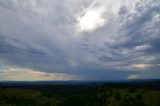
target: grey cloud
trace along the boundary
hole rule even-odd
[[[64,54],[59,51],[59,53],[57,48],[55,51],[55,54],[53,51],[51,56],[49,53],[42,49],[34,48],[30,46],[26,45],[22,42],[15,42],[18,43],[20,45],[24,45],[23,49],[21,46],[20,48],[15,46],[14,46],[7,41],[10,39],[5,40],[5,38],[1,37],[0,36],[1,40],[0,47],[1,47],[0,52],[0,57],[2,61],[5,61],[11,64],[19,66],[29,68],[27,67],[39,70],[51,71],[57,71],[60,66],[62,69],[63,65],[58,66],[58,65],[55,64],[65,64],[66,60],[64,59],[66,58]],[[53,67],[55,67],[55,69],[53,70]],[[13,40],[12,42],[14,42]],[[56,52],[58,52],[57,54]],[[56,69],[57,67],[57,70]]]
[[[160,4],[159,2],[155,0],[156,1],[144,2],[144,6],[142,2],[138,2],[134,8],[135,12],[135,13],[129,12],[131,11],[126,9],[128,8],[124,6],[120,9],[119,15],[120,13],[120,18],[119,16],[120,21],[121,27],[118,31],[119,32],[118,36],[113,43],[104,42],[104,48],[106,48],[106,52],[108,51],[112,54],[111,56],[106,53],[106,56],[105,54],[98,57],[98,59],[104,62],[107,62],[112,61],[110,62],[124,61],[121,63],[124,63],[124,66],[131,64],[138,63],[152,63],[153,61],[154,60],[149,60],[149,59],[144,61],[144,59],[138,57],[145,57],[147,58],[148,56],[155,57],[159,56],[159,36],[160,38],[158,30],[159,32],[160,27],[157,26],[157,23],[160,23],[160,21],[152,22],[154,21],[154,17],[158,14],[160,14],[159,4]],[[150,48],[136,50],[135,48],[142,45],[144,45],[147,44],[151,46]],[[155,61],[157,61],[157,64],[159,60],[157,57]],[[156,32],[155,30],[157,29],[158,31]]]
[[[153,79],[159,72],[159,68],[157,65],[160,61],[157,57],[159,57],[159,45],[160,34],[159,36],[160,28],[160,20],[157,18],[160,18],[160,2],[157,0],[139,0],[139,2],[133,2],[133,8],[128,7],[127,4],[119,5],[121,6],[117,14],[109,13],[111,14],[105,14],[105,18],[108,19],[104,26],[92,32],[87,32],[79,33],[75,31],[76,17],[77,13],[91,5],[94,2],[91,0],[79,0],[75,2],[74,0],[65,1],[53,0],[54,1],[48,0],[34,0],[30,1],[22,0],[21,1],[17,0],[12,1],[10,0],[2,0],[0,3],[0,23],[0,63],[1,63],[7,66],[8,65],[16,66],[33,69],[46,72],[60,73],[64,73],[79,76],[83,76],[87,79],[103,80],[108,79],[122,79],[127,78],[128,75],[133,74],[143,74],[146,72],[142,71],[141,73],[136,70],[132,70],[126,67],[132,64],[154,64],[155,71],[151,71],[147,70],[148,73],[152,73]],[[150,45],[150,48],[143,48],[135,49],[137,46]],[[145,76],[149,78],[149,74]],[[99,2],[105,2],[100,0]],[[134,12],[130,11],[134,9]]]

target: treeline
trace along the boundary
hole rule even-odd
[[[85,84],[63,85],[33,85],[35,84],[29,85],[17,85],[11,84],[8,85],[0,84],[0,106],[160,106],[160,102],[159,99],[160,97],[159,82],[152,83],[150,82],[146,83],[140,82],[129,83],[131,82],[125,82],[121,83],[117,83],[89,84]]]
[[[102,85],[105,87],[109,87],[121,89],[126,88],[128,88],[141,89],[139,88],[144,89],[155,90],[159,90],[160,92],[160,81],[152,81],[154,82],[150,81],[148,82],[120,82],[116,83],[118,82],[112,83],[106,83]]]

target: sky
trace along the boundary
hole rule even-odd
[[[39,80],[115,80],[138,79],[160,79],[160,0],[0,0],[0,80],[32,81]]]

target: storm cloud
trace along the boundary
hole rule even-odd
[[[132,0],[132,2],[129,0],[58,0],[1,0],[0,3],[0,80],[118,80],[140,78],[160,78],[160,0]],[[25,77],[32,75],[37,78],[26,78],[22,79],[23,73]],[[14,78],[10,76],[14,74]]]

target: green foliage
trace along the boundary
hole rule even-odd
[[[131,88],[127,89],[117,89],[109,87],[101,87],[103,86],[96,87],[92,87],[88,86],[88,89],[86,86],[80,85],[78,85],[82,87],[73,87],[72,89],[72,85],[68,86],[64,86],[63,85],[61,89],[55,89],[58,85],[54,87],[55,91],[52,90],[52,88],[46,88],[50,90],[39,90],[33,89],[35,90],[26,89],[5,88],[1,89],[0,87],[0,106],[160,106],[159,97],[160,99],[160,91],[149,90],[143,89],[135,89]]]
[[[137,92],[137,88],[129,88],[128,91],[130,93],[136,93]]]
[[[20,89],[8,88],[10,89],[0,89],[0,106],[3,105],[11,105],[12,103],[12,106],[46,106],[47,103],[47,106],[57,106],[57,105],[60,100],[59,100],[55,98],[48,98],[44,96],[41,95],[41,92],[32,90],[28,90]]]
[[[140,100],[136,98],[132,97],[128,97],[124,98],[120,103],[120,106],[146,106],[146,105],[143,100]]]
[[[61,106],[85,106],[85,101],[83,100],[84,99],[78,96],[73,96],[66,98],[61,104]]]
[[[116,101],[120,101],[121,99],[121,94],[117,91],[116,90],[114,97]]]

